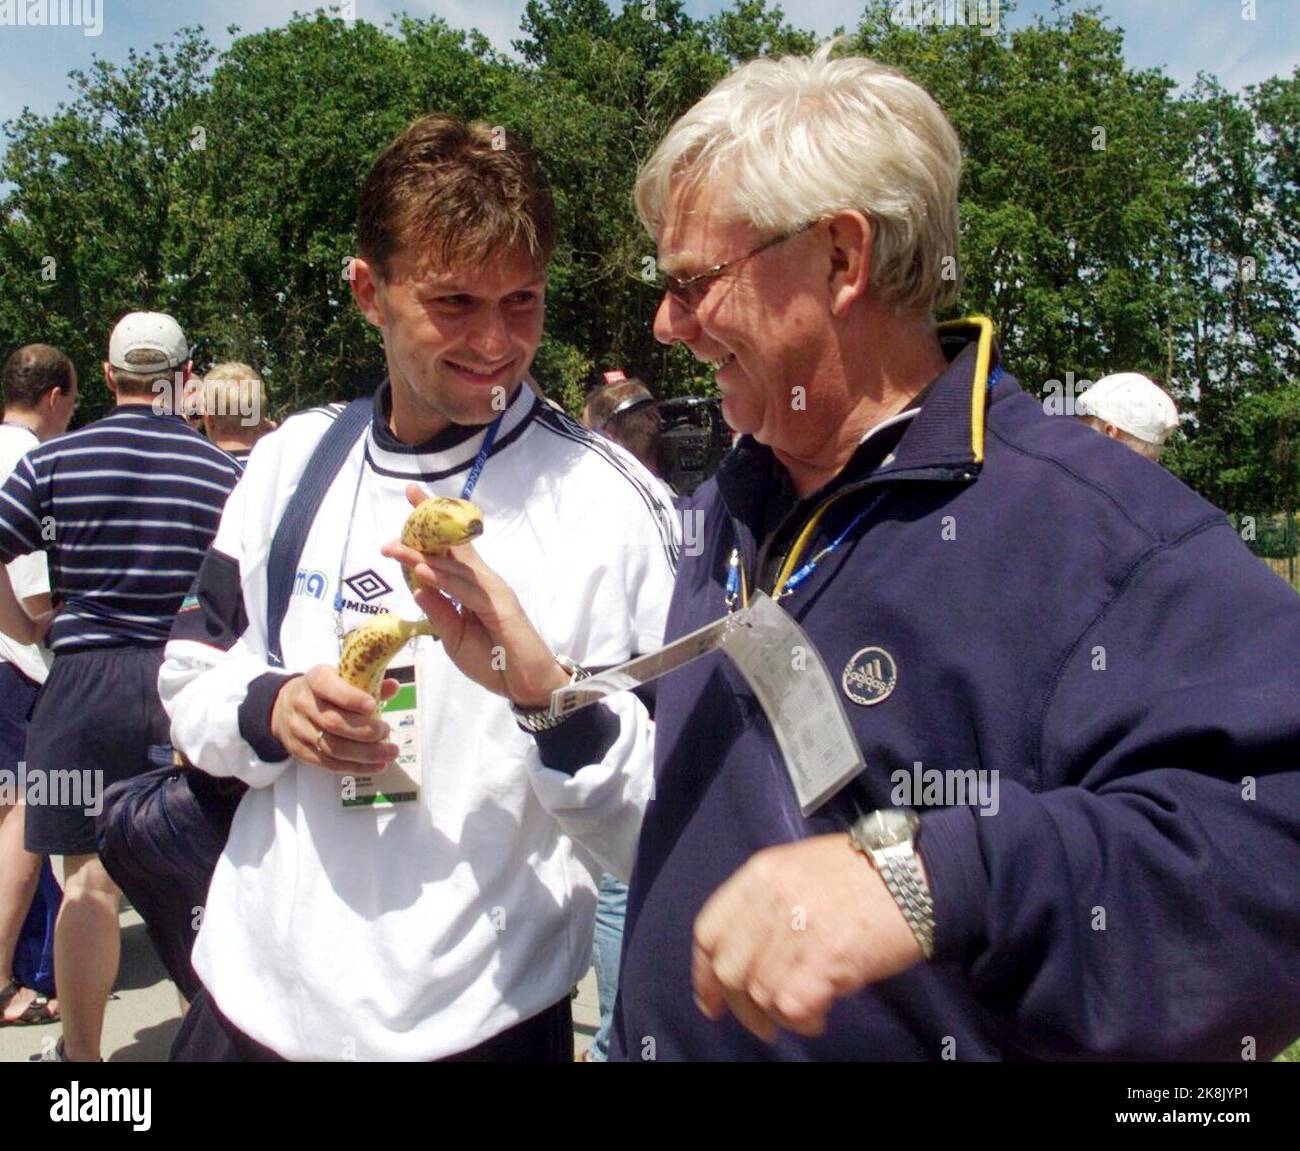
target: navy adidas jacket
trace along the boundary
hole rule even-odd
[[[629,900],[612,1058],[701,1059],[1214,1059],[1269,1058],[1300,1033],[1300,597],[1246,549],[1225,516],[1157,466],[1068,417],[1051,417],[1006,374],[982,400],[973,344],[949,345],[950,368],[930,387],[914,420],[868,440],[829,488],[797,506],[769,450],[745,438],[693,502],[703,517],[701,554],[683,556],[667,626],[670,641],[723,615],[727,558],[738,545],[750,585],[770,592],[772,562],[828,491],[848,490],[825,517],[808,554],[816,553],[874,498],[865,522],[783,605],[810,637],[838,686],[867,765],[858,780],[810,818],[803,818],[768,724],[742,677],[717,653],[672,674],[658,685],[655,794],[644,820]],[[997,814],[981,815],[971,806],[921,807],[920,850],[932,883],[937,925],[935,960],[836,1003],[822,1038],[783,1035],[768,1047],[729,1018],[714,1024],[693,1006],[690,976],[692,924],[707,897],[763,847],[847,828],[856,811],[894,805],[891,775],[920,761],[926,769],[998,772]]]

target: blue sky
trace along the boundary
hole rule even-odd
[[[165,0],[95,0],[102,13],[102,34],[88,37],[80,27],[0,27],[0,121],[11,119],[26,105],[43,114],[53,112],[58,102],[69,97],[68,70],[86,67],[94,54],[121,61],[129,48],[146,49],[184,24],[200,24],[218,48],[230,43],[227,26],[234,23],[247,32],[285,24],[294,11],[314,8],[313,0],[187,0],[182,6]],[[1289,74],[1300,62],[1300,0],[1254,0],[1255,20],[1243,20],[1243,7],[1253,0],[1100,0],[1101,10],[1126,32],[1126,56],[1137,67],[1161,66],[1179,83],[1191,83],[1200,69],[1209,72],[1234,91],[1272,75]],[[438,15],[455,27],[477,27],[504,50],[517,35],[525,0],[354,0],[359,18],[382,24],[393,13],[404,10],[420,16]],[[838,25],[855,28],[863,7],[862,0],[789,0],[784,6],[789,22],[827,35]],[[1051,9],[1051,0],[1024,0],[1007,21],[1014,28]],[[687,8],[694,16],[706,16],[728,6],[721,0],[688,0]],[[24,7],[35,0],[0,0],[0,22],[14,3]]]

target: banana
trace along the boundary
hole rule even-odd
[[[428,635],[437,638],[438,634],[426,617],[412,623],[390,613],[385,613],[350,631],[345,637],[337,671],[346,682],[369,692],[377,701],[387,666],[405,644],[416,635]],[[483,522],[481,510],[468,500],[446,497],[433,497],[420,503],[408,517],[402,529],[401,543],[425,554],[435,554],[483,534]],[[413,592],[418,590],[405,566],[402,572]]]
[[[409,515],[402,529],[401,542],[425,554],[435,554],[450,546],[463,543],[483,533],[482,511],[468,500],[446,497],[434,497],[421,502]]]
[[[384,613],[351,631],[344,637],[338,669],[340,676],[348,683],[366,690],[377,700],[387,666],[405,644],[416,635],[438,635],[426,617],[416,622],[410,622],[390,613]]]
[[[419,504],[408,517],[402,529],[401,543],[424,554],[439,554],[451,546],[467,542],[483,533],[482,511],[468,500],[448,497],[432,497]],[[403,567],[403,575],[412,592],[419,590],[408,568]]]

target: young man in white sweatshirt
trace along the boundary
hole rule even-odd
[[[523,382],[541,337],[546,279],[555,228],[550,198],[532,153],[484,125],[433,114],[416,122],[378,158],[362,188],[353,287],[358,306],[383,335],[387,376],[375,396],[373,418],[324,497],[299,559],[299,576],[280,635],[284,668],[268,661],[266,552],[286,503],[336,410],[319,408],[290,419],[256,453],[229,503],[197,588],[178,618],[159,681],[175,744],[199,769],[249,783],[212,882],[193,959],[205,987],[190,1010],[172,1054],[177,1059],[572,1059],[569,991],[588,967],[599,860],[600,834],[578,849],[567,831],[601,824],[612,843],[649,794],[649,733],[644,723],[606,731],[607,712],[591,708],[587,741],[570,728],[551,771],[547,739],[521,729],[511,709],[544,706],[549,693],[509,666],[499,668],[508,698],[464,678],[434,639],[418,638],[394,666],[405,711],[374,714],[374,700],[336,674],[341,635],[381,611],[420,617],[398,562],[382,554],[409,514],[408,490],[473,499],[485,516],[476,550],[518,590],[520,606],[554,652],[588,667],[610,666],[659,646],[673,579],[677,537],[666,491],[634,462],[540,400]],[[364,776],[400,756],[407,778],[392,805],[366,802]],[[577,783],[562,770],[575,745],[583,760],[608,764]]]

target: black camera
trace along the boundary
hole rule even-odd
[[[731,433],[722,417],[720,398],[712,397],[685,396],[659,401],[657,408],[663,422],[663,430],[659,449],[662,477],[678,494],[688,494],[713,475],[731,444]]]

